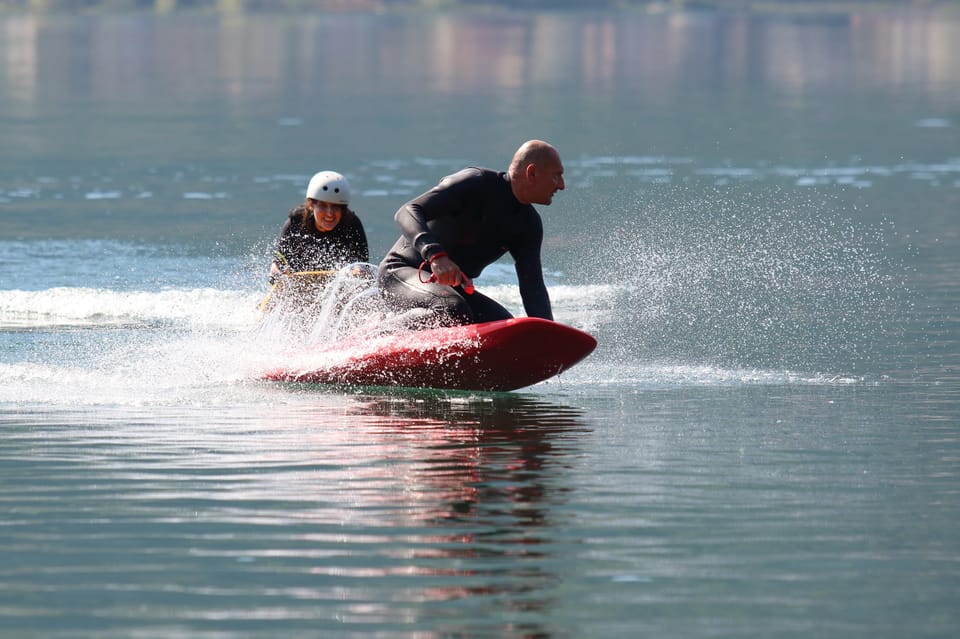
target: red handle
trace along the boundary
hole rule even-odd
[[[475,293],[475,288],[472,282],[466,275],[462,275],[462,281],[460,285],[465,294],[472,295]],[[432,274],[429,279],[428,277],[428,282],[436,282],[436,276]]]
[[[471,279],[461,272],[461,287],[465,294],[472,295],[476,291]],[[425,281],[422,276],[423,270],[428,263],[427,261],[423,261],[418,270],[418,277],[422,283],[435,283],[437,279],[435,274],[431,273]]]

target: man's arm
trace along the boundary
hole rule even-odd
[[[403,234],[424,261],[444,250],[435,234],[429,229],[428,222],[447,216],[455,215],[461,210],[475,188],[482,184],[481,173],[478,169],[468,168],[446,177],[434,188],[402,206],[395,215],[395,219]]]
[[[511,252],[514,257],[519,289],[526,314],[530,317],[537,317],[549,320],[553,320],[552,306],[543,277],[541,257],[542,235],[542,224],[537,216],[536,223],[524,245]]]

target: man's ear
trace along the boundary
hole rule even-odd
[[[528,180],[532,180],[535,176],[536,169],[535,168],[535,164],[531,162],[531,163],[526,166],[524,173]]]

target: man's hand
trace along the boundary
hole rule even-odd
[[[449,286],[463,286],[464,292],[472,295],[473,289],[472,282],[449,257],[445,255],[441,255],[430,262],[431,269],[433,277],[438,284]]]

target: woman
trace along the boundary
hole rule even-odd
[[[368,243],[362,223],[356,214],[348,208],[350,196],[349,185],[344,175],[331,171],[322,171],[314,175],[309,182],[304,203],[290,211],[277,240],[270,270],[271,284],[281,275],[307,271],[323,271],[336,270],[353,262],[369,262]]]

